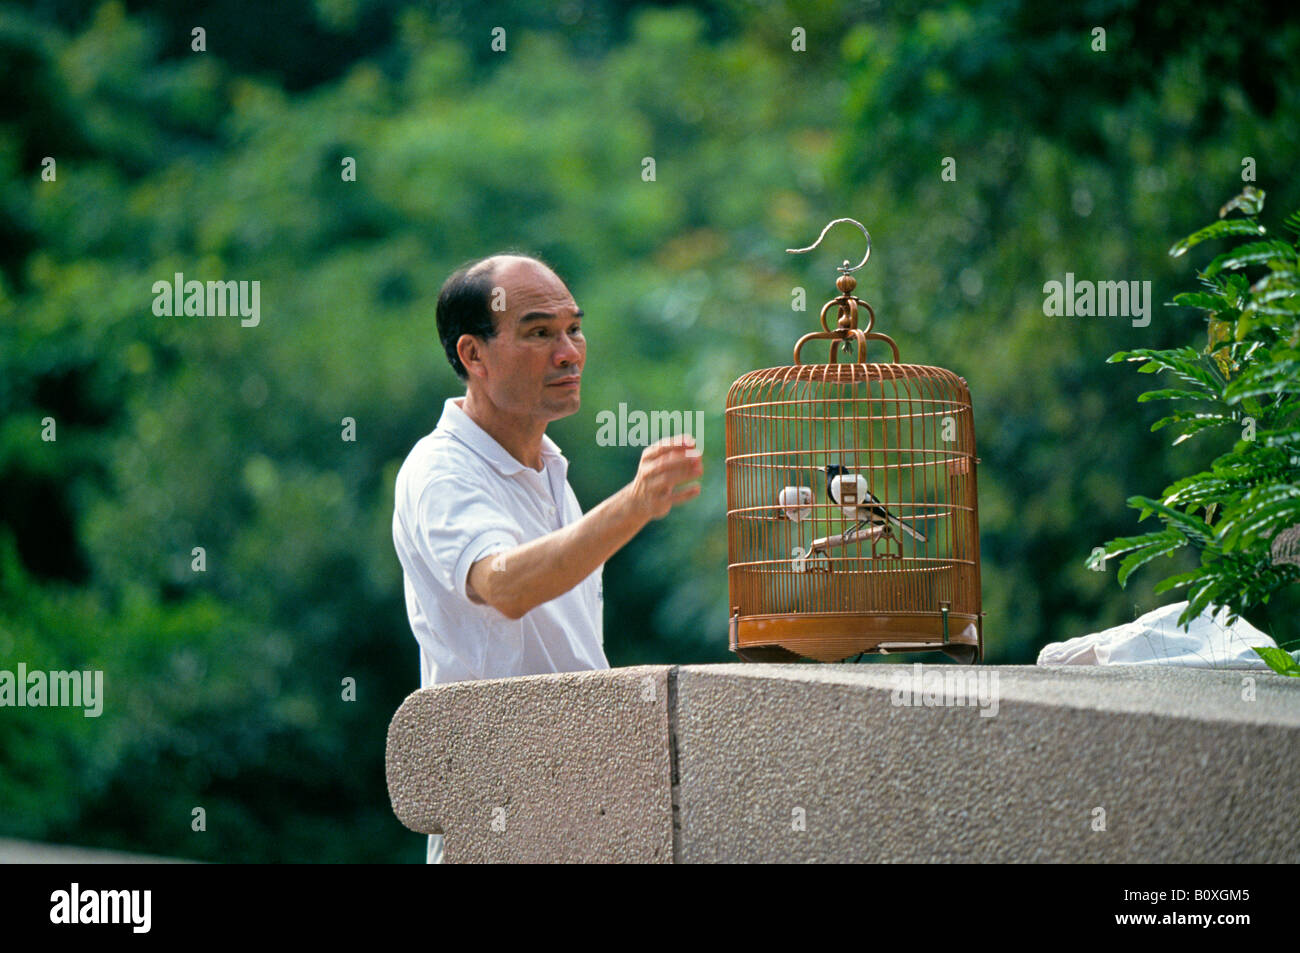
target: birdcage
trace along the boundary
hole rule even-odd
[[[867,237],[867,253],[856,267],[844,260],[836,285],[840,293],[820,310],[821,330],[803,335],[794,346],[792,366],[754,370],[734,381],[725,411],[729,554],[730,648],[746,661],[860,659],[864,653],[942,651],[961,662],[975,662],[983,658],[975,445],[971,398],[965,379],[943,368],[901,363],[896,342],[875,330],[875,312],[868,303],[854,296],[854,272],[866,264],[872,246],[866,229],[853,219],[837,219],[801,254],[817,247],[833,225],[849,221]],[[804,364],[800,354],[810,341],[829,341],[829,363]],[[892,360],[867,362],[868,345],[885,352]],[[837,361],[842,346],[855,363]],[[838,313],[835,327],[827,323],[832,308]],[[860,313],[867,314],[865,329],[857,326]]]

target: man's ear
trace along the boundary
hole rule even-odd
[[[473,335],[463,333],[457,341],[456,351],[459,358],[469,376],[482,376],[485,372],[483,365],[482,351],[485,345],[480,339]]]

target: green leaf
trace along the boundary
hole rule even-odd
[[[1273,447],[1280,446],[1289,446],[1300,450],[1300,425],[1294,424],[1288,427],[1276,429],[1260,430],[1256,432],[1257,439],[1262,441],[1267,446]]]
[[[1238,342],[1244,341],[1249,334],[1259,325],[1252,317],[1247,316],[1239,318],[1234,338]]]
[[[1201,614],[1210,604],[1214,597],[1214,587],[1207,582],[1195,594],[1189,594],[1189,603],[1180,616],[1179,623],[1184,625]]]
[[[1285,300],[1289,298],[1300,298],[1300,286],[1290,286],[1283,284],[1253,293],[1252,300],[1252,305],[1257,311],[1258,305],[1276,301]]]
[[[1236,422],[1235,417],[1215,414],[1197,414],[1192,417],[1186,418],[1179,422],[1186,425],[1187,429],[1176,438],[1171,445],[1176,446],[1196,435],[1208,429],[1219,427]]]
[[[1160,418],[1152,424],[1150,431],[1155,432],[1171,424],[1178,423],[1188,419],[1192,415],[1180,412]]]
[[[1174,442],[1175,446],[1184,439],[1209,427],[1220,426],[1236,422],[1236,416],[1209,414],[1196,412],[1181,411],[1159,419],[1150,428],[1153,433],[1171,424],[1189,423],[1189,430]]]
[[[1140,373],[1154,373],[1167,370],[1175,377],[1190,385],[1196,390],[1207,395],[1212,399],[1218,400],[1225,380],[1211,358],[1191,347],[1185,347],[1172,350],[1138,349],[1127,353],[1125,359],[1133,362],[1145,358],[1148,362],[1138,369]]]
[[[1224,218],[1230,211],[1239,210],[1248,216],[1258,215],[1262,210],[1264,203],[1265,192],[1256,186],[1244,186],[1243,191],[1223,205],[1219,211],[1219,217]]]
[[[1296,293],[1300,293],[1300,271],[1292,269],[1282,269],[1273,271],[1259,279],[1249,290],[1254,294],[1277,287],[1284,287],[1293,289]]]
[[[1191,248],[1207,240],[1230,235],[1258,235],[1266,233],[1264,228],[1249,220],[1235,219],[1216,222],[1198,231],[1176,243],[1169,251],[1170,256],[1179,257]]]
[[[1144,521],[1155,512],[1147,505],[1147,498],[1139,496],[1135,496],[1127,499],[1127,505],[1139,510],[1138,522]]]
[[[1262,242],[1248,243],[1221,254],[1211,261],[1204,271],[1207,276],[1212,276],[1223,270],[1234,270],[1251,265],[1274,261],[1280,262],[1284,268],[1294,266],[1296,253],[1288,243],[1278,240],[1271,240]]]
[[[1169,522],[1177,525],[1180,536],[1187,536],[1203,543],[1211,543],[1214,538],[1214,531],[1200,518],[1173,508],[1160,501],[1139,497],[1140,505],[1147,508],[1163,517]]]
[[[1274,354],[1274,363],[1253,365],[1240,374],[1224,391],[1223,398],[1227,404],[1234,405],[1246,399],[1281,394],[1292,394],[1300,392],[1300,360]]]
[[[1200,473],[1177,481],[1165,490],[1163,496],[1166,505],[1186,508],[1204,507],[1236,497],[1234,495],[1250,488],[1251,484],[1241,481],[1226,480],[1209,473]]]
[[[1223,295],[1200,292],[1185,292],[1175,295],[1171,303],[1175,306],[1194,308],[1213,312],[1217,312],[1228,308],[1228,303]]]
[[[1226,297],[1237,303],[1247,291],[1249,286],[1249,281],[1244,275],[1238,274],[1229,274],[1224,277],[1224,293]]]
[[[1217,458],[1210,467],[1215,476],[1226,480],[1245,481],[1254,484],[1292,472],[1289,455],[1283,451],[1259,446],[1257,442],[1248,442],[1243,450],[1242,446]]]
[[[1138,402],[1145,402],[1160,399],[1192,399],[1202,401],[1206,399],[1203,394],[1179,388],[1170,388],[1145,392],[1138,396]]]
[[[1156,558],[1169,555],[1182,546],[1186,545],[1186,540],[1179,534],[1167,531],[1162,540],[1145,547],[1138,549],[1125,558],[1120,567],[1117,578],[1121,586],[1125,586],[1128,578],[1136,569]]]
[[[1300,299],[1288,297],[1279,304],[1257,304],[1253,303],[1243,310],[1243,314],[1252,313],[1258,313],[1276,317],[1293,318],[1300,314]]]
[[[1177,574],[1168,577],[1156,585],[1153,590],[1153,594],[1159,595],[1165,592],[1188,585],[1203,575],[1203,569],[1197,569],[1185,573]]]
[[[1167,539],[1168,530],[1160,530],[1138,536],[1119,538],[1108,541],[1102,548],[1104,552],[1100,555],[1090,555],[1087,565],[1091,566],[1099,562]]]
[[[1281,675],[1292,677],[1300,677],[1300,666],[1292,656],[1282,648],[1274,647],[1266,647],[1254,646],[1254,650],[1273,671]]]
[[[1300,488],[1293,486],[1259,488],[1271,492],[1260,493],[1259,489],[1246,495],[1238,505],[1225,515],[1220,524],[1220,533],[1224,540],[1225,549],[1237,550],[1255,543],[1259,537],[1272,537],[1277,531],[1300,523]]]

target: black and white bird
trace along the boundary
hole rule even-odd
[[[829,465],[824,467],[827,477],[827,497],[834,503],[841,506],[845,516],[859,521],[853,532],[857,532],[865,527],[887,527],[891,525],[897,527],[919,542],[925,542],[925,536],[901,521],[884,506],[871,492],[865,478],[860,474],[852,473],[843,465]]]

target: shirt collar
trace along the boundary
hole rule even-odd
[[[436,428],[451,434],[482,458],[491,464],[504,476],[511,476],[527,470],[537,477],[542,474],[519,461],[487,432],[481,427],[456,403],[464,397],[446,398],[442,415]],[[541,452],[544,467],[553,460],[560,464],[562,474],[567,470],[567,460],[563,455],[559,446],[544,432],[541,443]]]

